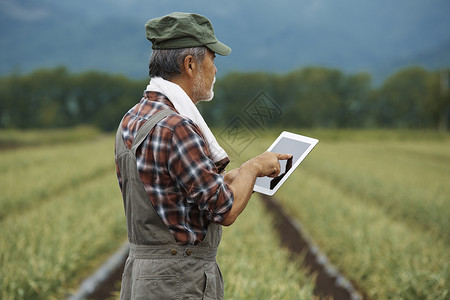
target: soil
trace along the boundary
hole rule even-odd
[[[337,284],[337,276],[343,275],[330,274],[326,270],[327,264],[320,261],[319,255],[301,231],[289,217],[285,212],[282,206],[275,198],[264,195],[260,196],[267,209],[274,216],[275,224],[275,228],[280,235],[282,247],[285,247],[290,250],[293,259],[297,259],[299,256],[304,257],[303,262],[303,267],[308,271],[310,275],[316,277],[316,287],[313,293],[321,299],[347,300],[366,299],[364,295],[354,289],[355,284],[353,282],[350,287]],[[94,300],[103,300],[110,299],[119,293],[121,277],[123,271],[124,263],[121,267],[111,274],[110,278],[98,287],[97,290],[87,299]]]
[[[272,213],[274,217],[276,229],[280,235],[282,246],[290,250],[294,259],[303,255],[303,267],[308,271],[310,275],[316,276],[316,284],[314,294],[321,298],[330,298],[335,300],[358,299],[367,298],[361,296],[361,293],[356,291],[353,287],[348,287],[337,285],[337,276],[326,271],[326,266],[319,258],[318,252],[313,248],[311,244],[301,231],[289,217],[285,212],[280,203],[272,197],[261,194],[261,198],[266,206],[268,212]],[[343,276],[339,274],[338,276]]]

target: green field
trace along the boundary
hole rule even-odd
[[[371,299],[450,299],[450,217],[450,136],[431,132],[405,131],[294,131],[321,139],[317,146],[275,196],[283,203],[290,214],[302,223],[304,229],[338,269]],[[80,282],[104,262],[127,239],[122,203],[115,174],[112,136],[103,136],[93,130],[81,135],[79,130],[59,132],[26,132],[23,141],[10,131],[0,133],[0,140],[3,146],[0,152],[0,187],[2,191],[0,202],[0,299],[60,299],[77,289]],[[300,267],[300,261],[292,262],[287,252],[279,247],[279,238],[271,225],[273,221],[255,193],[243,214],[232,227],[224,228],[223,241],[219,250],[218,261],[224,275],[226,299],[312,299],[313,282]],[[228,149],[235,168],[244,160],[265,150],[279,133],[273,132],[258,132],[258,138],[237,155]],[[14,141],[10,148],[7,141]]]
[[[372,299],[450,299],[450,184],[450,135],[428,132],[338,131],[296,131],[302,134],[317,137],[321,141],[275,196],[282,202],[290,214],[302,223],[303,227],[339,270],[358,285],[359,289]],[[259,133],[259,139],[243,152],[241,161],[265,150],[279,133]]]
[[[0,132],[0,140],[2,147],[0,151],[0,187],[2,191],[0,198],[0,299],[63,299],[70,293],[75,291],[83,279],[88,276],[122,245],[126,238],[126,227],[121,198],[115,173],[114,160],[114,141],[111,135],[103,136],[90,130],[82,132],[78,129],[66,131],[25,132],[15,131]],[[278,248],[278,238],[271,226],[271,221],[259,201],[251,201],[249,209],[235,225],[224,230],[223,242],[217,256],[225,279],[227,299],[311,299],[313,284],[299,269],[300,262],[291,262],[286,251]]]
[[[0,299],[43,299],[60,298],[77,285],[82,277],[86,276],[123,242],[126,230],[123,226],[122,205],[115,188],[114,162],[112,156],[104,153],[111,153],[111,138],[98,135],[73,143],[59,140],[53,145],[30,146],[0,152],[0,187],[2,191],[0,203],[0,224],[1,228],[0,245]],[[65,132],[68,136],[74,132]]]

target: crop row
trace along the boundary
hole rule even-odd
[[[390,217],[382,207],[365,203],[357,196],[341,190],[333,183],[316,176],[306,175],[295,181],[296,187],[287,186],[281,191],[279,196],[283,203],[292,214],[302,222],[304,228],[326,254],[335,266],[349,278],[356,282],[360,289],[372,299],[445,299],[448,294],[449,271],[450,271],[448,247],[444,242],[435,238],[419,228],[411,226],[401,220]],[[295,190],[299,196],[291,196]],[[297,191],[301,186],[302,192]]]
[[[87,276],[126,240],[126,227],[122,202],[115,175],[112,138],[101,138],[94,141],[66,144],[2,151],[0,165],[3,171],[0,175],[0,183],[4,193],[0,201],[3,216],[0,220],[1,231],[0,240],[0,299],[61,299],[76,289],[83,278]],[[299,262],[292,263],[287,252],[278,246],[278,238],[270,225],[272,221],[265,213],[256,196],[249,205],[248,211],[231,227],[224,228],[223,241],[219,250],[218,258],[225,280],[226,299],[312,299],[313,282],[299,268]]]
[[[346,132],[346,136],[339,131],[317,132],[306,134],[319,138],[320,142],[312,152],[275,195],[292,215],[301,222],[304,229],[345,276],[355,282],[361,291],[373,299],[448,299],[450,295],[450,261],[449,242],[450,188],[447,181],[450,176],[450,141],[448,136],[435,136],[431,138],[415,132],[404,132],[404,138],[397,132],[370,132],[371,137],[364,137],[364,131]],[[259,138],[242,151],[238,159],[243,161],[267,149],[279,132],[258,132]]]
[[[27,148],[11,151],[3,151],[0,157],[0,168],[1,172],[0,189],[2,193],[0,200],[0,220],[9,216],[17,214],[37,207],[55,194],[64,193],[69,188],[78,186],[113,169],[113,145],[105,142],[105,138],[100,138],[92,142],[73,144],[59,144],[50,146]]]
[[[53,297],[60,298],[70,289],[75,280],[98,265],[98,261],[116,249],[125,240],[124,220],[121,201],[117,201],[117,190],[113,188],[116,179],[109,175],[99,177],[85,183],[80,187],[68,187],[65,192],[49,198],[45,203],[19,215],[12,215],[1,222],[2,232],[0,239],[0,264],[2,265],[0,277],[1,299],[48,299]]]
[[[411,226],[420,228],[450,244],[450,237],[448,229],[450,228],[450,187],[447,182],[450,177],[450,143],[423,142],[419,141],[415,143],[409,142],[400,143],[396,142],[387,143],[383,142],[325,144],[318,148],[314,158],[308,161],[307,170],[319,177],[332,182],[341,189],[358,196],[360,201],[381,207],[387,215],[407,223]]]

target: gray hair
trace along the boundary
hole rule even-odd
[[[207,48],[203,46],[199,47],[185,48],[179,49],[175,49],[153,50],[152,53],[149,65],[149,74],[150,78],[157,77],[161,77],[167,80],[173,76],[177,74],[181,74],[181,67],[186,56],[192,55],[196,62],[202,62],[206,54]]]

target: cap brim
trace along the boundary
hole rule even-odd
[[[208,48],[212,51],[220,55],[225,56],[230,54],[232,49],[219,41],[217,41],[217,42],[205,45]]]

